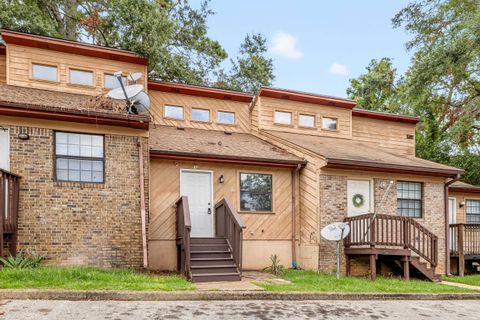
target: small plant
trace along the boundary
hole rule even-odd
[[[276,275],[280,275],[284,272],[285,268],[284,266],[280,264],[280,260],[278,255],[276,254],[270,256],[271,264],[270,266],[263,269],[263,271],[272,273],[272,274]]]
[[[4,268],[13,268],[18,269],[31,268],[37,268],[46,257],[46,255],[40,255],[33,251],[25,251],[21,250],[15,257],[11,255],[5,259],[6,258],[0,258],[0,262]]]

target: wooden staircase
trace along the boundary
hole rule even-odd
[[[190,255],[191,253],[190,263],[191,273],[193,282],[220,281],[237,281],[241,280],[240,272],[234,260],[232,253],[232,249],[225,238],[217,237],[219,238],[191,238]]]
[[[430,280],[436,282],[440,282],[441,280],[441,276],[435,273],[435,267],[429,266],[428,262],[421,261],[420,257],[416,256],[411,256],[410,259],[410,266],[414,267],[417,271]]]

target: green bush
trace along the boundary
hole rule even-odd
[[[33,251],[25,251],[21,250],[15,257],[11,255],[5,259],[6,258],[0,258],[0,262],[4,268],[13,268],[18,269],[31,268],[37,268],[46,257],[46,255],[40,255]]]
[[[284,272],[285,268],[284,266],[280,264],[280,260],[278,255],[276,254],[270,256],[271,264],[270,266],[263,269],[263,271],[269,272],[275,275],[280,275]]]

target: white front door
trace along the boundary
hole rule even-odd
[[[455,224],[456,222],[456,199],[454,198],[449,198],[449,224]]]
[[[0,127],[0,169],[4,169],[5,170],[10,171],[10,139],[9,130],[5,128]]]
[[[352,180],[347,180],[347,201],[348,205],[347,208],[347,216],[354,216],[368,213],[372,212],[371,203],[372,198],[371,195],[371,180]]]
[[[181,170],[180,192],[182,196],[187,196],[188,198],[191,221],[192,228],[191,231],[191,237],[213,237],[213,200],[212,183],[213,176],[212,172],[205,171],[185,170]]]

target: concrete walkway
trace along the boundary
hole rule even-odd
[[[480,286],[477,286],[460,283],[446,281],[442,280],[441,284],[442,284],[455,287],[467,289],[473,290],[480,291]]]
[[[255,271],[244,271],[242,275],[242,281],[207,282],[195,283],[197,290],[202,291],[263,291],[266,290],[254,283],[258,282],[262,282],[285,283],[290,283],[290,282],[277,277],[271,274]]]

